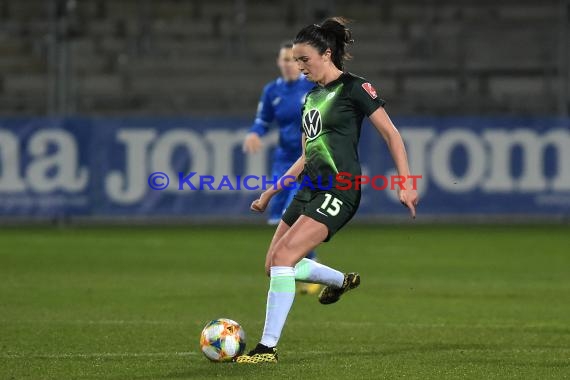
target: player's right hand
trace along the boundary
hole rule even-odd
[[[266,193],[262,193],[259,198],[252,202],[250,209],[252,211],[262,213],[264,212],[269,202],[270,198]]]
[[[412,219],[416,219],[416,208],[419,202],[419,198],[416,190],[411,188],[411,186],[405,189],[398,189],[398,196],[401,203],[410,210],[410,215]]]
[[[256,153],[262,148],[263,144],[261,139],[257,133],[252,132],[247,134],[242,147],[243,152],[249,154]]]

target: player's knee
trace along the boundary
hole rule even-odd
[[[294,266],[294,260],[292,257],[292,250],[288,249],[287,245],[282,245],[277,249],[273,252],[272,259],[272,266]]]
[[[265,262],[265,272],[268,277],[270,277],[270,269],[273,264],[273,260],[274,248],[275,247],[271,246],[267,254]]]

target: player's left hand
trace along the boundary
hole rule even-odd
[[[419,197],[416,190],[412,189],[409,185],[404,189],[398,189],[398,195],[400,202],[410,210],[410,214],[412,219],[416,219],[416,208],[419,202]]]

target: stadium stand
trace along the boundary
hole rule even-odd
[[[348,64],[347,70],[368,77],[390,102],[391,113],[422,115],[462,114],[547,115],[557,113],[556,100],[560,84],[559,2],[555,0],[533,1],[472,1],[459,3],[451,0],[313,1],[308,2],[247,0],[179,1],[92,0],[88,1],[0,0],[0,115],[80,114],[85,115],[252,115],[262,85],[277,75],[274,62],[277,47],[283,40],[292,38],[301,26],[331,15],[345,15],[352,20],[356,43],[352,52],[358,59]]]

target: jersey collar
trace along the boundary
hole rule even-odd
[[[337,84],[342,81],[347,74],[345,73],[347,72],[342,72],[340,76],[336,79],[321,87],[324,88],[329,88]]]

